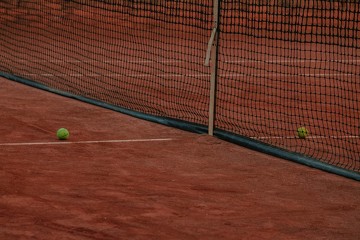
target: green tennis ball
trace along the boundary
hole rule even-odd
[[[299,127],[297,130],[298,136],[300,139],[304,139],[306,138],[308,134],[308,130],[304,127]]]
[[[65,128],[61,128],[57,130],[57,138],[60,140],[64,140],[68,139],[69,135],[69,131]]]

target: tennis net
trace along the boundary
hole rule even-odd
[[[302,0],[295,1],[279,0],[222,0],[218,1],[216,65],[213,58],[209,67],[204,65],[209,39],[214,27],[214,4],[212,0],[66,0],[1,0],[0,5],[0,72],[5,76],[15,76],[33,81],[47,87],[152,116],[174,119],[203,126],[208,126],[211,73],[216,73],[215,112],[214,131],[220,130],[306,156],[337,167],[359,173],[360,169],[359,129],[360,77],[360,3],[354,0],[348,1]],[[302,125],[310,131],[306,140],[297,138],[296,129]]]
[[[232,1],[222,0],[221,4],[220,19],[220,27],[217,106],[217,127],[270,144],[307,155],[322,161],[359,172],[360,168],[359,112],[360,88],[360,2],[351,1],[268,1]],[[310,133],[305,142],[297,138],[296,129],[304,125]]]

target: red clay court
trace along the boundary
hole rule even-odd
[[[1,79],[0,84],[1,133],[0,146],[0,239],[6,240],[17,239],[178,239],[355,239],[359,236],[360,222],[360,209],[359,205],[360,187],[358,182],[259,153],[204,135],[199,135],[136,119],[108,110]],[[72,135],[66,142],[57,141],[55,134],[58,127],[67,127]]]
[[[2,0],[0,4],[0,77],[0,106],[0,240],[61,239],[67,240],[170,239],[337,239],[358,239],[360,235],[360,186],[358,181],[360,177],[360,91],[360,4],[355,1],[304,1],[160,0],[151,1],[85,0]],[[63,141],[56,139],[56,130],[62,127],[69,129],[70,139]],[[305,126],[310,132],[306,139],[301,139],[295,134],[298,126]],[[261,151],[283,157],[277,158],[261,153]]]

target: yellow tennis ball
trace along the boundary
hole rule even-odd
[[[60,140],[64,140],[68,139],[69,135],[69,131],[65,128],[61,128],[57,130],[57,134],[56,134],[58,139]]]
[[[299,127],[297,130],[298,136],[300,139],[304,139],[306,138],[308,134],[308,130],[304,127]]]

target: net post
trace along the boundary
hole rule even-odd
[[[209,111],[208,134],[213,136],[214,130],[215,119],[216,97],[217,74],[217,66],[218,62],[217,58],[218,48],[218,26],[219,14],[218,16],[219,10],[219,4],[220,0],[213,0],[213,28],[211,36],[209,42],[207,54],[205,62],[205,66],[209,66],[210,58],[212,62],[211,67],[210,88]]]

